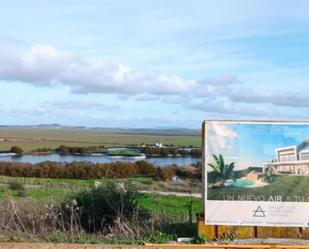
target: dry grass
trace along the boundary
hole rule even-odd
[[[11,199],[6,199],[0,202],[0,241],[16,241],[39,242],[47,242],[70,243],[74,242],[83,243],[138,243],[147,235],[148,239],[158,231],[165,233],[178,234],[182,235],[188,232],[187,217],[183,215],[154,214],[149,222],[141,223],[137,220],[128,221],[120,217],[116,219],[113,225],[108,227],[101,231],[97,231],[93,233],[88,233],[82,228],[79,216],[79,209],[74,202],[67,206],[70,215],[69,218],[64,218],[65,214],[60,210],[55,203],[51,202],[43,204],[30,198],[26,198],[18,201]],[[195,233],[195,226],[189,228]]]
[[[156,143],[162,139],[165,144],[200,146],[200,136],[194,135],[184,135],[154,134],[156,135],[148,134],[140,134],[108,133],[97,130],[75,129],[58,129],[10,128],[0,128],[0,138],[16,139],[16,141],[0,141],[0,150],[8,150],[14,145],[22,147],[24,151],[28,152],[34,149],[46,147],[56,148],[62,144],[70,146],[87,146],[104,145],[108,146],[121,145],[140,145],[141,143],[152,144]]]

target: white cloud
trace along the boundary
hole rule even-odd
[[[0,79],[10,81],[19,81],[41,86],[62,85],[69,86],[73,92],[80,93],[111,93],[135,95],[144,93],[156,95],[177,94],[183,94],[193,88],[196,82],[183,79],[175,75],[167,75],[159,73],[146,73],[133,69],[126,65],[94,60],[88,60],[80,58],[68,52],[60,50],[48,45],[37,44],[28,49],[22,49],[10,46],[11,55],[4,52],[0,59]],[[0,44],[1,51],[7,48],[7,44]]]
[[[230,148],[233,144],[234,139],[238,138],[238,134],[232,129],[221,123],[217,123],[213,122],[214,123],[209,123],[207,126],[207,135],[209,139],[209,142],[208,146],[211,146],[210,150],[215,151],[226,150]]]
[[[120,106],[116,105],[104,104],[93,101],[73,101],[69,100],[71,101],[64,101],[46,102],[41,105],[47,108],[56,108],[54,107],[61,109],[68,109],[73,110],[71,109],[85,110],[89,110],[108,111],[115,111],[120,110]]]
[[[246,87],[240,87],[242,88],[230,89],[227,95],[232,102],[253,103],[264,103],[262,104],[268,103],[272,104],[276,106],[297,107],[309,107],[309,101],[308,94],[307,90],[303,91],[296,90],[290,91],[283,91],[279,89],[278,90],[268,89],[257,89]]]
[[[209,113],[214,113],[227,115],[252,116],[280,116],[279,112],[275,111],[275,107],[305,108],[309,106],[308,91],[290,90],[265,89],[261,87],[253,88],[242,82],[233,74],[198,80],[188,80],[176,75],[165,74],[158,72],[144,72],[123,64],[107,62],[102,60],[91,60],[82,58],[67,51],[61,50],[49,45],[37,44],[27,48],[0,38],[0,79],[9,82],[19,81],[39,86],[68,86],[73,93],[85,94],[91,93],[117,94],[125,97],[133,96],[136,101],[155,100],[170,104],[174,104]],[[80,105],[72,103],[58,103],[60,107],[71,106],[82,109],[84,105],[94,109],[95,103],[84,103]],[[96,108],[106,109],[105,105]],[[297,116],[297,112],[292,115]]]
[[[255,116],[259,117],[264,116],[271,116],[276,114],[271,110],[268,108],[264,108],[261,106],[254,105],[248,104],[243,105],[235,103],[227,98],[223,98],[215,96],[213,98],[209,98],[200,102],[191,103],[187,106],[192,109],[199,110],[205,112],[212,113],[216,113],[224,115],[234,115],[241,116]]]
[[[237,133],[232,129],[221,123],[219,123],[213,122],[209,124],[207,128],[208,129],[215,133],[215,135],[222,137],[228,138],[229,139],[233,139],[238,137]]]

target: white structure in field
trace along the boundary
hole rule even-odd
[[[270,163],[265,164],[265,167],[270,166],[275,170],[276,174],[282,174],[305,175],[309,175],[309,141],[304,141],[303,143],[298,146],[295,145],[287,147],[279,148],[276,149],[276,157],[274,161]]]

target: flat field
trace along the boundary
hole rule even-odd
[[[62,144],[70,146],[92,146],[96,145],[115,146],[129,145],[152,144],[157,143],[161,141],[165,144],[172,144],[176,146],[200,146],[201,141],[200,138],[199,133],[177,132],[156,131],[156,132],[137,130],[131,131],[95,129],[77,128],[30,128],[0,127],[0,150],[9,150],[14,145],[20,146],[26,153],[34,149],[45,147],[56,148]]]
[[[93,187],[95,181],[103,183],[108,180],[91,180],[60,179],[38,178],[8,177],[0,176],[0,200],[6,198],[13,198],[17,200],[25,198],[31,198],[47,203],[52,201],[58,203],[71,196],[76,192]],[[153,193],[144,193],[140,200],[140,204],[154,213],[166,213],[178,215],[185,215],[188,211],[186,205],[192,200],[192,214],[199,213],[201,210],[201,199],[192,197],[183,197],[171,195],[161,195]],[[118,179],[113,181],[122,182],[131,182],[137,186],[140,189],[144,190],[146,185],[154,187],[159,183],[150,177],[137,177],[139,178]],[[16,183],[24,185],[25,190],[23,191],[15,187]],[[161,186],[161,190],[168,190]]]

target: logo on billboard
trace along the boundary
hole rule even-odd
[[[253,217],[266,217],[266,211],[261,208],[261,206],[260,207],[259,205],[257,209],[253,211]]]

